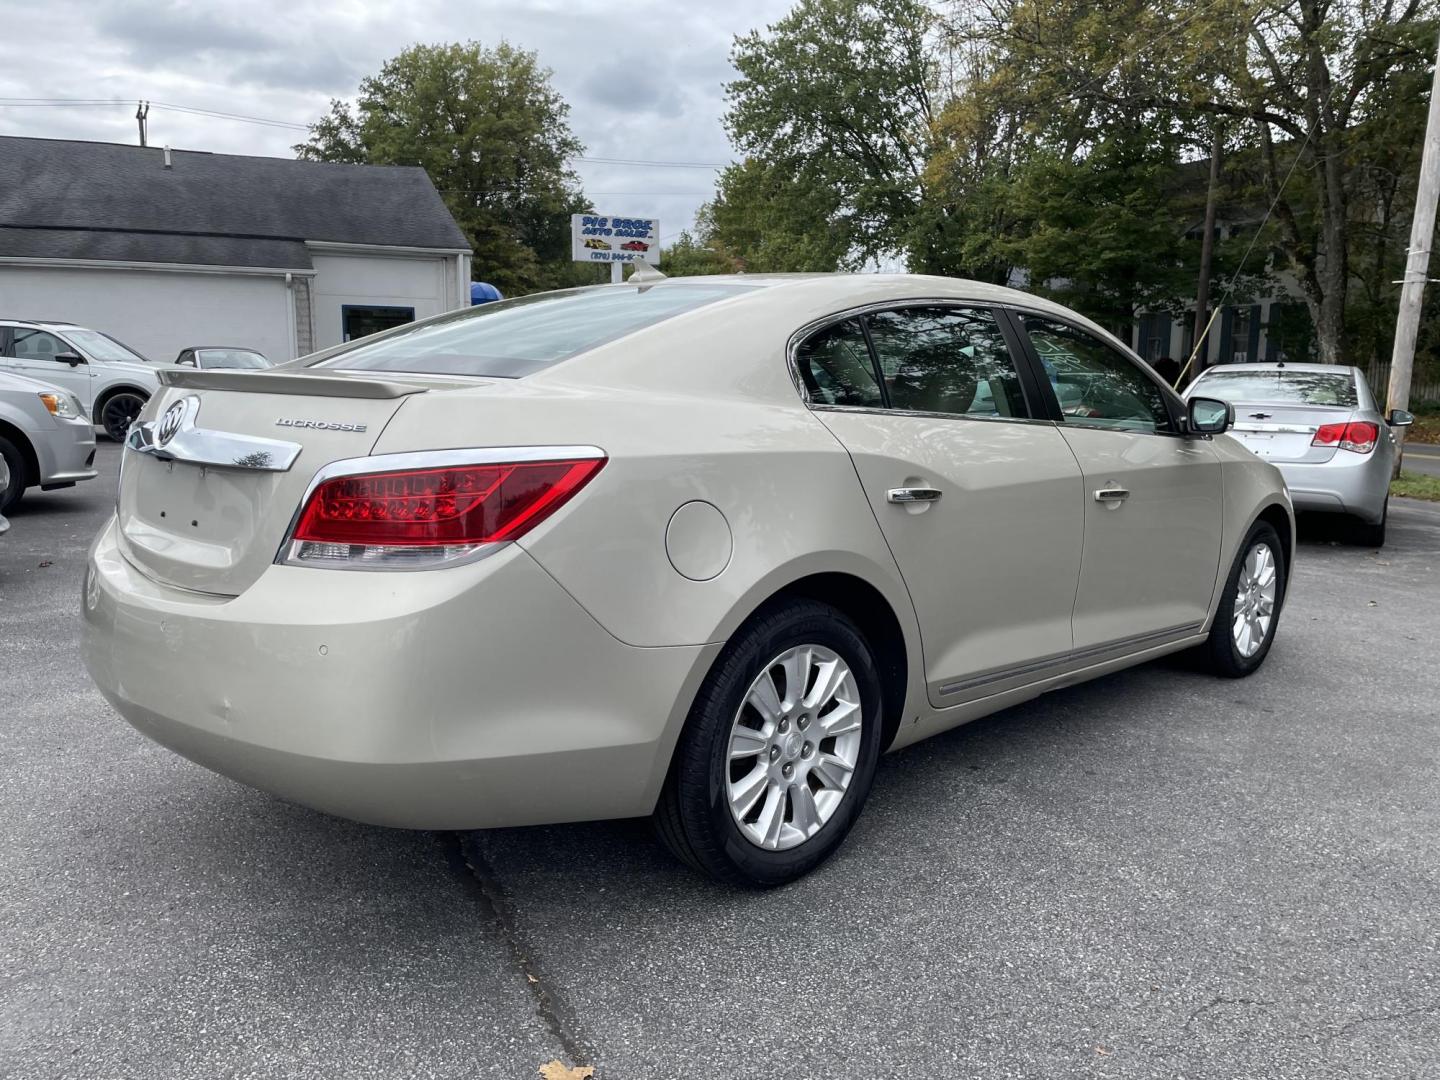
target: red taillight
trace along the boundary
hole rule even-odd
[[[377,547],[453,547],[513,540],[538,524],[590,480],[604,464],[604,458],[449,466],[336,477],[321,483],[312,494],[301,515],[292,537],[296,542]]]
[[[1320,425],[1312,440],[1312,446],[1332,446],[1362,454],[1372,452],[1378,439],[1379,431],[1378,425],[1372,422],[1354,421],[1350,422]]]

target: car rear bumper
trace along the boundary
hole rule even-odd
[[[112,519],[93,544],[84,593],[83,658],[98,687],[124,718],[148,737],[219,773],[329,813],[379,825],[443,829],[489,827],[642,815],[652,810],[690,699],[719,647],[633,648],[610,636],[517,545],[508,545],[480,563],[408,574],[274,566],[239,597],[226,599],[178,590],[153,581],[123,559]]]
[[[1369,522],[1378,522],[1382,516],[1390,482],[1390,469],[1393,454],[1379,447],[1366,456],[1338,449],[1330,461],[1313,465],[1275,462],[1284,477],[1295,507],[1298,511],[1316,511],[1354,514]]]

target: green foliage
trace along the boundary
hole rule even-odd
[[[503,43],[491,49],[473,42],[467,44],[415,45],[385,63],[378,75],[363,79],[355,105],[334,100],[329,113],[312,125],[309,141],[295,147],[298,156],[312,160],[424,167],[474,247],[474,272],[509,296],[591,280],[569,257],[569,215],[589,208],[567,161],[584,149],[568,129],[568,106],[550,84],[550,72],[539,65],[535,54]]]
[[[723,174],[713,214],[721,243],[750,269],[825,269],[859,265],[900,249],[920,197],[920,177],[928,155],[935,65],[925,40],[935,16],[920,0],[801,0],[787,16],[766,30],[737,38],[731,59],[740,77],[728,85],[727,129],[746,161]]]
[[[674,243],[663,251],[659,268],[668,277],[676,277],[733,273],[741,269],[736,262],[715,249],[704,244],[688,231],[682,231]]]

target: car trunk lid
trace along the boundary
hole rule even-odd
[[[1265,460],[1276,463],[1324,463],[1335,455],[1335,445],[1321,446],[1311,445],[1316,433],[1322,425],[1345,422],[1353,416],[1353,410],[1346,407],[1235,402],[1233,406],[1236,420],[1231,432],[1253,453]]]
[[[152,420],[131,430],[123,456],[117,510],[125,558],[154,579],[184,589],[228,596],[239,595],[272,563],[316,471],[334,460],[367,455],[388,421],[410,396],[458,385],[475,387],[474,379],[363,377],[339,373],[242,372],[178,369],[161,372],[161,396]]]

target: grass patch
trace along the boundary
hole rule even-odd
[[[1435,501],[1440,501],[1440,477],[1402,472],[1400,477],[1391,482],[1391,495]]]

